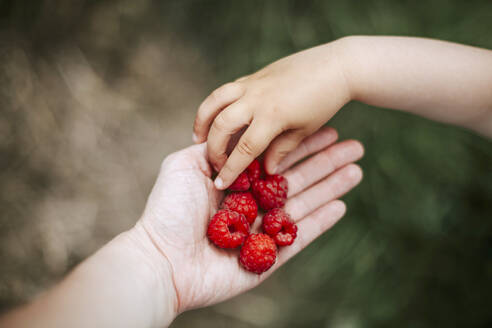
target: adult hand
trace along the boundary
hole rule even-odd
[[[0,327],[161,327],[170,324],[178,313],[191,308],[213,304],[241,293],[257,285],[342,217],[345,211],[344,203],[336,199],[356,185],[362,177],[360,168],[352,162],[360,158],[363,152],[362,146],[357,141],[347,141],[334,144],[337,136],[333,129],[327,128],[308,138],[295,150],[286,156],[280,168],[287,168],[304,157],[317,153],[309,159],[285,172],[290,187],[286,210],[298,224],[298,237],[290,247],[280,249],[276,264],[268,271],[258,276],[239,267],[237,251],[219,249],[210,243],[205,235],[209,218],[215,213],[223,195],[215,188],[211,179],[211,170],[206,157],[206,144],[195,145],[169,156],[164,163],[143,215],[134,228],[119,235],[78,266],[58,285],[31,303],[10,312],[0,319]],[[262,220],[257,220],[255,230]]]
[[[302,142],[295,150],[285,157],[279,167],[283,171],[307,156],[315,155],[300,164],[283,172],[289,183],[289,192],[286,210],[298,224],[298,236],[292,246],[279,249],[277,261],[271,269],[262,275],[253,274],[240,267],[238,260],[238,250],[231,251],[217,248],[207,239],[206,230],[210,217],[216,212],[224,194],[215,188],[212,179],[212,169],[207,160],[207,144],[195,145],[170,155],[163,162],[160,173],[149,199],[143,216],[135,228],[146,231],[142,238],[150,238],[158,250],[162,258],[152,260],[170,265],[176,293],[176,309],[177,313],[193,308],[210,305],[227,299],[256,286],[321,234],[334,225],[345,214],[345,204],[337,199],[358,184],[362,177],[362,171],[358,166],[352,163],[363,156],[363,147],[359,142],[352,140],[336,143],[337,133],[333,128],[324,128]],[[262,219],[257,219],[253,230],[258,226]]]

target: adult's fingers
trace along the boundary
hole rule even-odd
[[[195,143],[201,143],[207,140],[210,125],[220,111],[224,108],[240,98],[245,92],[244,86],[239,83],[227,83],[212,92],[202,103],[199,107],[195,120],[194,125],[193,139]]]
[[[294,197],[290,198],[286,203],[285,208],[286,212],[290,214],[293,220],[297,221],[312,212],[326,203],[338,198],[352,189],[362,180],[362,171],[358,165],[354,164],[348,164],[320,182],[303,192]]]
[[[346,207],[343,201],[337,200],[333,200],[320,208],[300,221],[298,224],[298,232],[297,237],[293,244],[288,247],[281,248],[278,255],[278,266],[283,264],[307,246],[319,236],[330,228],[342,218],[346,211]]]
[[[306,138],[301,142],[297,148],[285,156],[283,160],[279,163],[277,171],[278,173],[282,172],[298,161],[305,157],[317,152],[333,143],[338,139],[338,135],[336,130],[330,127],[323,127],[312,135]]]
[[[352,162],[359,160],[364,155],[364,149],[361,143],[355,140],[347,140],[328,147],[304,162],[287,171],[284,175],[289,182],[289,197],[295,195],[316,182],[340,168]]]
[[[218,176],[215,181],[215,187],[221,190],[227,188],[237,177],[256,157],[260,155],[273,139],[281,132],[281,128],[269,121],[254,119],[249,127],[244,133],[224,165],[221,169]]]
[[[239,131],[245,126],[249,124],[252,118],[251,113],[248,109],[247,105],[241,101],[237,101],[218,114],[213,123],[210,129],[207,142],[209,158],[212,165],[217,171],[221,169],[227,159],[227,149],[228,143],[232,136]]]
[[[269,145],[265,154],[265,167],[266,171],[270,174],[275,174],[277,170],[278,165],[283,158],[295,149],[301,142],[305,135],[299,130],[292,130],[283,133],[273,140],[271,144]]]

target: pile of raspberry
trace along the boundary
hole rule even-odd
[[[283,209],[287,198],[288,188],[288,181],[282,175],[267,175],[259,161],[255,160],[238,177],[228,189],[228,193],[216,214],[212,217],[207,230],[208,239],[218,247],[226,249],[241,247],[239,258],[240,264],[248,271],[260,274],[268,270],[276,261],[278,247],[292,245],[297,235],[297,227],[289,215]],[[261,229],[264,233],[250,233],[258,215],[259,208],[266,212],[262,220]]]

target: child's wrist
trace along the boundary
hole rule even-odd
[[[343,76],[345,85],[349,99],[349,101],[353,100],[357,100],[357,74],[353,74],[354,70],[354,46],[357,44],[359,36],[346,36],[338,39],[330,44],[333,46],[333,51],[336,57],[341,74]]]

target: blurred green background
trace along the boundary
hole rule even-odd
[[[164,156],[191,143],[191,126],[197,106],[208,93],[221,84],[254,71],[285,55],[348,35],[361,34],[423,36],[492,49],[492,1],[216,1],[58,0],[44,1],[0,1],[0,312],[24,303],[59,280],[70,269],[118,233],[132,226],[139,216]],[[345,197],[349,210],[343,220],[255,290],[216,306],[184,313],[173,323],[174,327],[487,327],[492,321],[492,143],[460,128],[446,126],[397,112],[351,103],[329,123],[338,129],[342,139],[357,138],[366,146],[366,154],[361,163],[365,176],[361,185]]]

